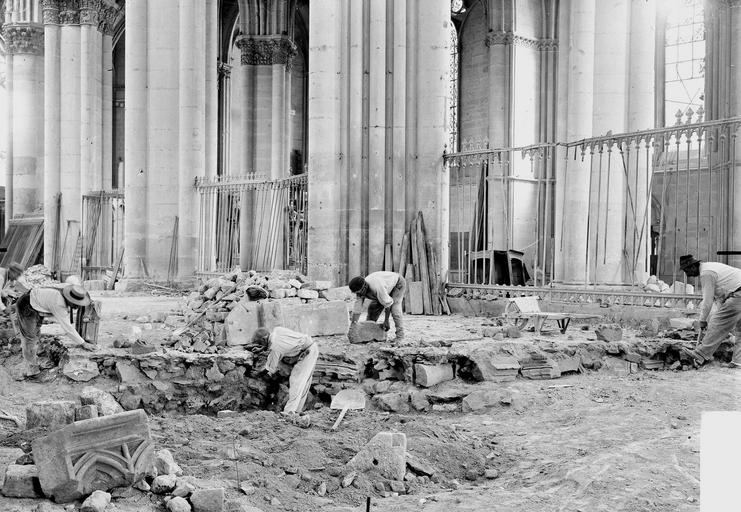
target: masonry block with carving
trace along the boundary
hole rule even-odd
[[[140,409],[76,422],[46,436],[35,439],[33,443],[34,460],[38,470],[40,483],[45,495],[60,503],[74,501],[97,490],[108,490],[116,487],[132,485],[151,472],[153,460],[153,447],[146,413]]]

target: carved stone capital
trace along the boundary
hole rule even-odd
[[[237,41],[237,45],[241,52],[241,65],[268,65],[281,64],[289,67],[293,58],[297,54],[296,46],[288,37],[260,37],[255,36],[247,38],[243,38]]]
[[[119,15],[119,11],[109,5],[102,4],[99,14],[98,29],[101,32],[105,35],[113,35],[117,17]]]
[[[55,25],[60,23],[60,6],[58,0],[42,0],[41,6],[42,10],[42,20],[44,25],[50,24]]]
[[[98,26],[102,6],[100,0],[79,0],[80,5],[79,10],[79,23],[81,24]]]
[[[558,51],[558,40],[554,39],[534,39],[518,35],[508,31],[492,31],[486,36],[485,44],[489,47],[497,45],[510,45],[519,46],[525,48],[529,48],[540,51]]]
[[[44,45],[44,35],[43,26],[36,24],[15,24],[13,25],[5,25],[2,30],[5,41],[8,54],[22,54],[43,55]]]
[[[80,9],[79,0],[59,0],[60,7],[59,22],[64,25],[76,25],[80,23]]]

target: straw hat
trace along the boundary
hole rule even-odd
[[[67,302],[79,306],[86,306],[90,304],[91,300],[87,292],[83,287],[78,285],[71,284],[66,286],[62,289],[62,293],[64,297]]]

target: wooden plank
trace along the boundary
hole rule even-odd
[[[116,279],[122,264],[124,253],[124,247],[122,247],[119,253],[119,256],[113,270],[110,284],[108,288],[109,289],[113,290],[115,286]]]
[[[429,276],[430,280],[430,288],[432,307],[433,313],[438,316],[442,314],[442,309],[440,301],[440,290],[437,265],[436,264],[436,257],[431,245],[428,241],[426,244]]]
[[[390,244],[386,244],[384,252],[384,262],[383,267],[385,271],[393,272],[393,264],[392,249]]]
[[[411,261],[414,266],[414,275],[413,281],[420,281],[419,270],[419,255],[417,239],[417,231],[416,226],[417,222],[416,215],[415,218],[411,221],[410,226],[410,243]]]
[[[403,235],[401,248],[400,257],[399,261],[396,267],[398,270],[398,272],[406,277],[406,273],[407,265],[410,261],[409,260],[410,255],[409,254],[410,236],[408,232]]]
[[[412,281],[407,283],[409,288],[410,306],[410,314],[417,315],[424,314],[423,285],[422,281]]]
[[[410,262],[406,267],[405,275],[404,275],[407,285],[405,292],[405,296],[404,300],[403,307],[405,313],[411,313],[410,289],[409,284],[413,281],[414,271],[414,267]]]
[[[416,225],[418,254],[419,258],[420,280],[423,285],[423,294],[424,314],[433,314],[432,303],[430,291],[430,283],[426,249],[426,244],[423,225],[423,220],[422,213],[419,211]]]

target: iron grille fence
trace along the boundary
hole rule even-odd
[[[195,182],[200,204],[198,265],[199,273],[223,273],[237,267],[262,271],[278,269],[290,269],[306,273],[306,238],[308,211],[307,174],[302,174],[283,179],[269,180],[261,175],[252,173],[238,176],[222,176],[214,178],[197,178]]]
[[[112,270],[119,258],[120,253],[124,246],[124,221],[125,217],[124,196],[123,191],[101,191],[83,195],[83,201],[81,241],[81,269],[83,279],[101,279],[107,270]]]
[[[599,277],[611,260],[627,284],[637,284],[650,274],[670,284],[687,281],[676,265],[680,255],[690,253],[704,260],[727,261],[723,253],[732,242],[736,222],[733,213],[735,175],[739,167],[736,150],[741,117],[702,122],[702,112],[679,114],[675,126],[621,134],[612,134],[581,140],[515,148],[489,149],[487,141],[463,143],[461,151],[444,156],[450,172],[450,284],[483,285],[531,284],[537,287],[563,281],[554,257],[563,247],[564,238],[581,240],[582,250],[570,263],[584,271],[580,281],[593,287],[602,284]],[[567,225],[565,210],[572,190],[579,188],[587,199],[580,205],[585,225]],[[532,272],[504,282],[495,257],[499,253],[504,266],[521,259]],[[556,175],[565,181],[557,202]]]

